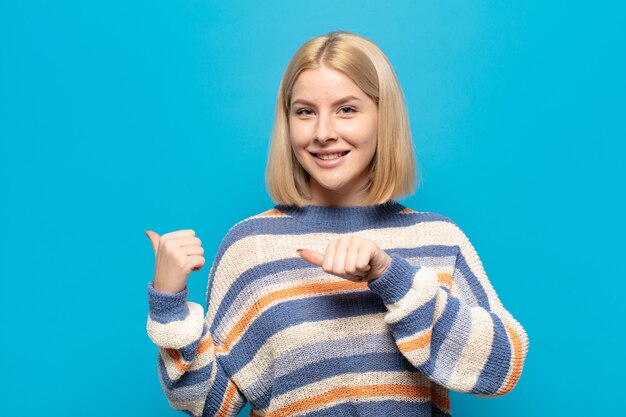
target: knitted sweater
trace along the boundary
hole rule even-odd
[[[391,199],[385,204],[358,207],[296,206],[279,205],[235,224],[222,241],[209,272],[206,316],[201,305],[187,301],[188,288],[174,295],[155,291],[152,280],[148,285],[149,312],[146,331],[158,348],[158,372],[161,386],[171,406],[194,416],[234,416],[250,401],[252,416],[451,416],[449,390],[485,397],[500,396],[511,391],[520,378],[529,345],[528,334],[503,306],[489,280],[474,248],[462,230],[451,220],[439,214],[414,211]],[[295,249],[308,248],[323,254],[330,241],[347,234],[370,239],[391,256],[391,263],[383,275],[370,282],[353,282],[328,273],[300,258]]]

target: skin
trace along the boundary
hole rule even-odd
[[[289,118],[290,130],[290,143],[299,162],[310,175],[310,185],[313,205],[347,207],[364,205],[369,170],[375,154],[377,142],[377,104],[343,73],[323,65],[320,69],[302,71],[294,86]],[[373,241],[356,236],[344,236],[330,241],[323,255],[310,249],[298,249],[298,254],[305,260],[331,274],[356,282],[369,282],[381,276],[388,269],[392,258]],[[205,262],[204,251],[194,229],[175,231],[162,235],[150,230],[145,231],[151,242],[156,258],[155,267],[154,290],[173,294],[184,290],[191,272],[201,270]],[[319,167],[309,152],[336,148],[351,151],[340,166],[331,168]],[[336,102],[348,96],[355,96],[348,101]],[[306,104],[297,100],[306,100]]]
[[[376,102],[368,96],[346,75],[338,70],[323,65],[318,69],[310,69],[302,72],[294,84],[289,114],[290,142],[295,156],[305,170],[310,174],[311,205],[343,207],[363,206],[367,191],[368,174],[375,154],[377,142],[378,111]],[[331,241],[323,254],[307,249],[298,249],[298,253],[304,260],[321,267],[326,272],[353,281],[371,281],[381,276],[391,263],[391,257],[373,241],[355,236],[345,236]],[[329,168],[319,167],[310,152],[327,149],[351,150],[340,166]]]
[[[162,235],[150,230],[146,230],[145,233],[150,240],[155,254],[155,274],[153,287],[156,291],[173,294],[181,291],[185,289],[189,276],[192,271],[199,271],[205,263],[204,250],[201,245],[201,240],[195,235],[195,231],[191,229],[185,229],[172,232]]]

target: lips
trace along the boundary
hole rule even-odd
[[[340,157],[331,159],[323,159],[314,153],[311,154],[317,165],[323,168],[332,168],[341,165],[346,158],[350,151],[346,151],[342,152],[336,152],[341,155]],[[324,152],[323,155],[327,155],[330,153]]]
[[[349,153],[349,151],[340,151],[336,152],[332,152],[316,153],[310,153],[314,156],[317,157],[329,155],[334,155],[338,154],[340,158],[341,157],[342,157]]]

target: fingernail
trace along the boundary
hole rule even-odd
[[[303,249],[297,249],[296,252],[297,252],[300,257],[301,255],[301,253]]]
[[[149,236],[148,231],[146,230],[144,230],[145,233],[148,238]]]

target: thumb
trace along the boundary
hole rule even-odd
[[[150,240],[152,244],[155,255],[156,256],[158,249],[160,239],[160,235],[155,232],[147,230],[144,230],[144,231]]]
[[[318,266],[322,266],[323,262],[323,255],[315,251],[308,249],[298,249],[297,251],[301,258],[310,263]]]

